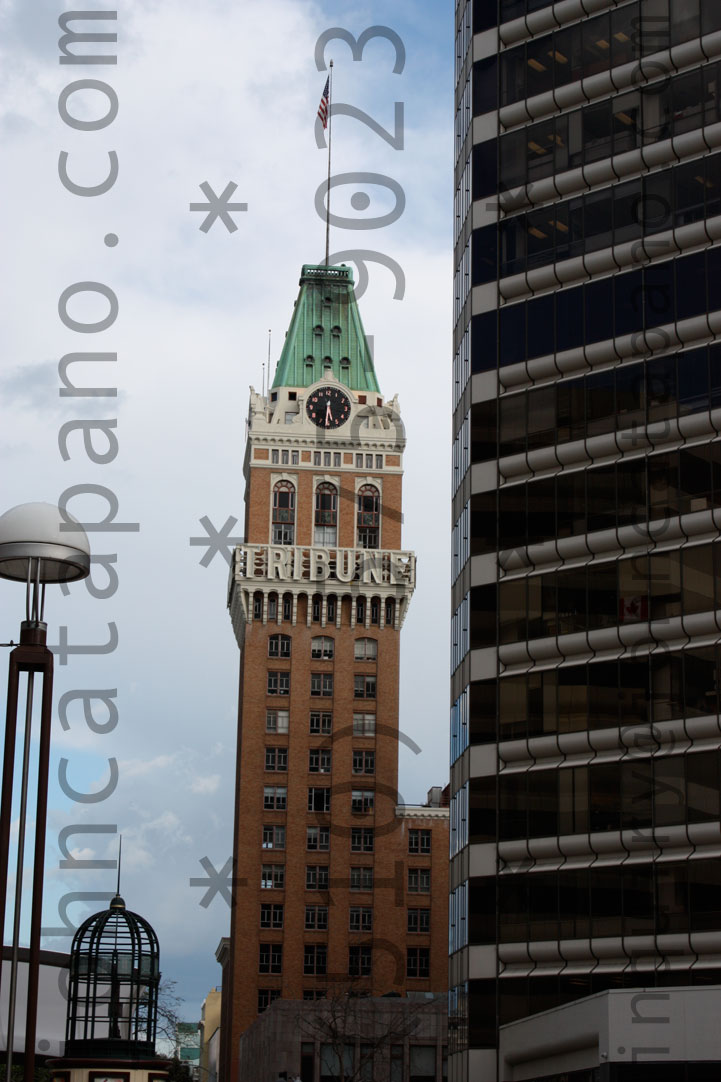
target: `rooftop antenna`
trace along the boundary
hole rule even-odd
[[[117,886],[116,895],[119,896],[120,894],[120,886],[121,866],[122,844],[122,835],[119,835],[119,846],[118,863]]]

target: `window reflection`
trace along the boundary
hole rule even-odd
[[[482,420],[478,405],[478,437],[473,440],[472,457],[473,462],[523,453],[545,446],[588,438],[608,432],[642,428],[647,424],[708,410],[721,371],[721,346],[711,346],[643,362],[626,363],[614,369],[585,375],[501,397],[498,408],[498,446],[496,450],[496,427],[495,404],[492,411],[486,407]],[[707,505],[698,502],[694,509],[703,511]],[[709,485],[701,483],[701,491],[705,492]],[[660,475],[657,483],[664,483]]]
[[[504,219],[500,226],[500,276],[505,277],[530,269],[637,239],[644,235],[680,227],[721,213],[721,153],[646,177],[619,184],[556,204]],[[589,109],[586,121],[597,123],[598,147],[586,137],[585,161],[608,157],[609,152],[611,114],[607,111],[597,117]],[[547,142],[554,137],[545,131],[529,144],[537,149],[536,167],[528,170],[532,180],[552,173],[552,154]],[[496,260],[489,228],[495,234],[495,227],[486,227],[477,233],[484,257],[495,273]],[[668,307],[653,297],[647,315],[647,326],[662,322]],[[489,280],[479,265],[478,272],[474,271],[474,283]],[[647,277],[664,273],[657,267],[649,267]]]
[[[721,309],[721,248],[712,248],[702,252],[678,257],[663,264],[653,264],[641,270],[627,271],[526,301],[502,305],[498,313],[498,361],[501,366],[512,365],[537,357],[611,339],[615,335],[624,335]],[[485,325],[493,337],[494,326],[489,322]],[[717,371],[714,377],[718,393],[719,376]],[[569,218],[572,239],[574,228]]]
[[[512,191],[526,184],[589,162],[617,155],[715,123],[719,120],[719,80],[721,64],[717,62],[667,80],[659,81],[553,118],[548,118],[502,136],[500,140],[500,191]],[[626,7],[615,12],[616,16],[634,9]],[[558,33],[576,33],[577,26]],[[630,37],[627,26],[618,32]],[[554,62],[556,67],[569,67]]]
[[[656,722],[716,714],[718,705],[718,647],[706,647],[667,655],[570,666],[558,670],[507,677],[498,681],[499,739],[503,741],[523,739],[555,733],[652,724]],[[496,691],[493,682],[472,683],[471,743],[484,743],[495,738]],[[620,804],[633,810],[622,823],[623,829],[649,821],[641,796],[642,786],[631,771],[627,778],[630,793],[639,790],[639,803],[629,797]],[[510,828],[501,822],[500,828],[502,837],[523,836],[506,833]],[[474,733],[474,700],[481,713],[475,718],[477,727]],[[637,767],[638,758],[631,758],[629,766]],[[719,801],[715,800],[706,807],[714,809]],[[482,714],[486,719],[480,727],[479,719]]]
[[[632,3],[537,38],[506,51],[501,58],[501,104],[506,105],[637,60],[641,56],[664,50],[721,28],[718,5],[691,0],[669,0],[658,0],[638,0]],[[510,8],[522,15],[521,4],[515,3]],[[507,21],[505,2],[501,11],[501,21]]]

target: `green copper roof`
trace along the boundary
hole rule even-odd
[[[308,386],[331,372],[341,382],[354,391],[379,391],[371,354],[355,299],[352,269],[346,266],[304,265],[301,273],[299,294],[272,384],[273,388]]]

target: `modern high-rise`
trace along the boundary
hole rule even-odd
[[[241,654],[234,851],[235,863],[230,942],[224,944],[220,1078],[236,1082],[240,1036],[277,998],[312,1001],[349,995],[376,996],[447,992],[448,809],[442,786],[432,791],[427,805],[399,805],[398,786],[400,633],[415,585],[415,554],[401,548],[404,431],[397,399],[382,395],[355,299],[352,271],[348,266],[303,266],[300,289],[271,387],[261,395],[251,389],[245,455],[245,543],[235,550],[227,601]],[[324,1076],[312,1042],[296,1033],[295,1062],[283,1066],[310,1082]]]
[[[456,4],[455,243],[451,777],[451,865],[450,1076],[453,1082],[494,1082],[498,1079],[691,1080],[719,1077],[721,1048],[715,1026],[682,1048],[676,1037],[718,1008],[721,979],[721,834],[719,807],[719,642],[721,638],[721,77],[721,5],[715,0],[461,0]]]

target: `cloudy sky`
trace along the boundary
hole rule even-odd
[[[56,700],[75,689],[116,689],[117,723],[95,702],[96,729],[87,726],[79,700],[68,705],[65,729],[54,719],[44,924],[57,930],[59,901],[70,891],[113,892],[113,870],[61,868],[58,835],[63,826],[105,826],[107,833],[77,833],[67,842],[75,858],[112,861],[123,833],[123,893],[129,906],[148,917],[160,936],[162,972],[179,983],[188,1018],[197,1018],[203,997],[221,978],[213,952],[229,926],[229,909],[219,893],[203,908],[201,858],[220,870],[231,853],[238,656],[225,605],[227,564],[217,552],[204,568],[201,518],[219,530],[231,516],[242,534],[244,429],[249,385],[260,388],[270,328],[274,363],[290,319],[302,263],[323,261],[324,225],[314,205],[327,168],[326,152],[316,145],[315,114],[327,74],[316,65],[334,59],[334,100],[363,110],[389,133],[387,140],[357,117],[337,116],[333,131],[333,173],[378,173],[333,189],[333,209],[348,225],[331,230],[331,252],[371,251],[399,265],[401,287],[388,266],[369,261],[370,284],[359,304],[384,395],[398,394],[407,431],[404,544],[418,554],[418,588],[403,632],[400,725],[422,750],[401,749],[401,798],[412,803],[447,780],[452,166],[452,0],[320,3],[303,0],[119,0],[117,66],[61,66],[58,62],[60,0],[0,0],[0,210],[5,266],[0,323],[0,510],[31,500],[57,501],[71,486],[102,486],[118,500],[116,521],[140,528],[90,534],[95,555],[112,556],[118,587],[108,598],[91,597],[84,583],[48,594],[49,641],[71,644],[66,656],[56,655]],[[76,351],[118,353],[97,384],[117,387],[117,397],[59,397],[58,360]],[[220,194],[231,180],[248,211],[236,213],[233,234],[218,220],[204,233],[190,203],[204,201],[201,182]],[[62,426],[82,420],[116,420],[117,456],[103,464],[88,460],[81,430]],[[75,324],[101,322],[110,311],[106,297],[88,292],[68,298],[61,320],[58,300],[79,282],[99,282],[117,297],[119,315],[105,331],[80,333]],[[22,587],[0,582],[0,641],[16,638],[22,613]],[[86,198],[65,190],[57,172],[62,152],[75,185],[100,185],[117,154],[118,179],[106,194]],[[87,522],[106,517],[105,496],[74,496],[68,508]],[[368,220],[392,212],[395,199],[388,177],[404,189],[404,213],[388,226],[367,228]],[[347,38],[383,25],[390,35],[372,35],[355,62]],[[66,912],[73,926],[105,902],[73,903]],[[117,117],[103,128],[87,129],[111,107],[110,93],[118,97]],[[112,89],[77,89],[61,97],[68,84],[90,78]],[[44,945],[67,950],[70,939],[49,934]],[[115,624],[118,645],[107,653],[86,652],[109,642]],[[92,803],[72,798],[72,791],[109,795]],[[366,210],[350,197],[362,189],[371,197]],[[109,581],[100,566],[94,576],[100,588]],[[108,442],[96,433],[96,451],[108,451]]]

